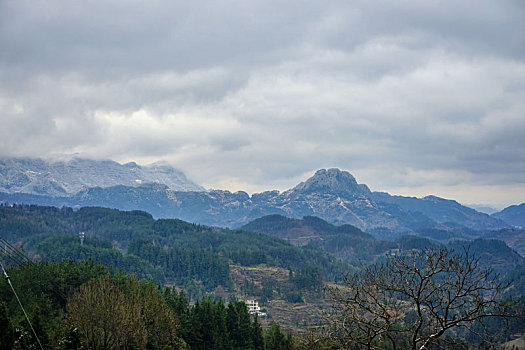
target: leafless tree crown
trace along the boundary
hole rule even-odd
[[[330,337],[336,340],[343,348],[368,349],[383,349],[387,346],[393,349],[426,349],[432,344],[461,328],[483,337],[483,321],[491,317],[512,317],[509,304],[503,300],[504,287],[490,269],[480,268],[480,261],[467,250],[458,253],[445,249],[428,249],[389,257],[384,261],[365,268],[359,273],[346,277],[342,286],[327,288],[327,296],[332,305],[330,313],[326,315]]]

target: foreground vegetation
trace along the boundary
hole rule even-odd
[[[226,303],[222,300],[206,297],[191,303],[184,291],[169,287],[162,288],[151,281],[137,279],[121,272],[115,272],[91,261],[78,262],[26,263],[6,269],[11,283],[18,292],[21,303],[28,312],[34,334],[5,278],[0,281],[0,348],[17,350],[42,348],[49,349],[314,349],[436,349],[446,348],[467,349],[473,345],[478,348],[504,342],[511,333],[524,329],[523,312],[523,300],[505,300],[501,286],[483,270],[478,269],[473,261],[446,251],[438,251],[409,257],[395,257],[384,263],[366,269],[347,279],[345,284],[332,287],[328,296],[334,307],[326,314],[317,331],[297,336],[283,333],[279,324],[273,322],[264,330],[258,318],[250,315],[244,302],[235,300]]]
[[[262,349],[287,349],[292,347],[292,338],[282,333],[278,324],[272,324],[267,330],[263,330],[257,317],[251,317],[243,301],[231,301],[227,305],[221,300],[206,298],[191,304],[183,291],[172,288],[161,288],[151,281],[144,280],[140,281],[124,273],[116,273],[91,261],[83,262],[64,261],[59,263],[27,263],[7,269],[12,284],[18,292],[21,302],[29,313],[31,322],[40,342],[45,349]],[[40,349],[38,342],[6,280],[2,278],[0,285],[0,338],[0,349]]]

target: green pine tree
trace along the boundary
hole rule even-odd
[[[0,349],[12,349],[14,345],[15,339],[15,330],[13,324],[9,315],[8,309],[6,303],[2,301],[0,304]]]
[[[291,338],[286,336],[281,332],[280,325],[277,323],[272,323],[269,329],[266,330],[265,337],[265,345],[267,350],[287,350],[291,349]]]
[[[256,350],[264,350],[264,343],[263,330],[258,317],[259,316],[255,315],[253,321],[251,329],[252,335],[252,339],[253,349]]]

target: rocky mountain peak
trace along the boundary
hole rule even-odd
[[[304,182],[302,182],[295,187],[292,191],[303,193],[320,192],[341,195],[367,195],[371,193],[368,187],[363,184],[358,184],[355,178],[349,172],[334,168],[329,169],[319,169],[314,175]]]

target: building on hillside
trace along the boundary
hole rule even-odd
[[[263,312],[262,313],[257,300],[253,299],[248,299],[250,300],[245,300],[245,304],[247,305],[248,311],[250,315],[256,315],[260,317],[266,317],[266,313]]]

